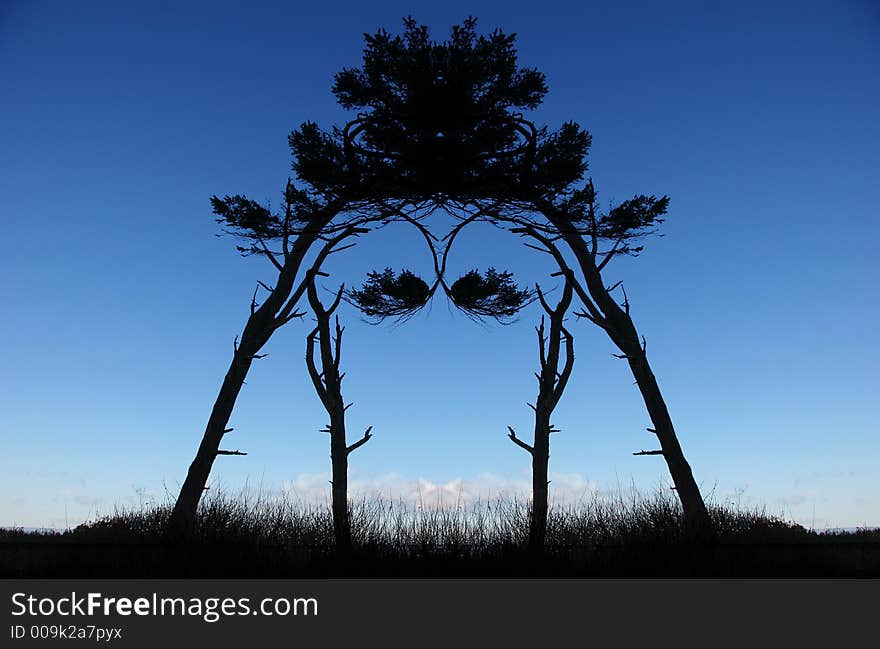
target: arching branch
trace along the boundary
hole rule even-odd
[[[318,253],[311,267],[306,271],[305,276],[285,304],[279,311],[273,323],[276,329],[294,318],[303,316],[294,311],[295,307],[310,284],[316,276],[328,276],[320,270],[325,260],[339,243],[349,237],[356,236],[369,232],[370,228],[363,227],[359,225],[353,224],[347,226],[334,236],[328,240]]]

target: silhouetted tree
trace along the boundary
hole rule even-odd
[[[220,449],[222,438],[233,429],[227,426],[236,401],[253,361],[265,357],[259,352],[276,330],[302,314],[295,308],[314,274],[328,255],[342,248],[338,245],[346,238],[369,231],[364,224],[383,220],[382,213],[345,194],[343,186],[336,193],[299,190],[288,180],[284,195],[284,209],[278,214],[257,202],[240,195],[210,198],[214,212],[226,231],[245,241],[238,249],[243,255],[256,254],[267,258],[278,274],[273,286],[259,281],[251,300],[250,314],[242,332],[234,341],[232,359],[211,412],[201,441],[178,496],[169,521],[169,532],[174,536],[184,535],[192,528],[201,496],[205,489],[214,461],[219,455],[243,455]],[[324,241],[311,268],[298,280],[302,263],[312,246],[319,241]],[[260,304],[257,299],[260,288],[267,293]]]
[[[707,540],[714,535],[706,507],[677,437],[668,409],[648,360],[646,339],[640,336],[630,315],[630,302],[621,281],[609,286],[603,281],[602,272],[614,257],[626,255],[637,255],[642,249],[635,241],[649,233],[662,222],[669,202],[668,197],[638,196],[602,213],[597,209],[595,191],[591,179],[583,189],[572,192],[566,197],[552,200],[535,196],[533,206],[548,220],[544,223],[521,215],[508,220],[516,224],[512,231],[535,239],[544,251],[554,257],[564,275],[569,279],[585,309],[579,315],[601,328],[620,351],[616,356],[627,361],[653,424],[648,430],[656,436],[661,448],[653,451],[639,451],[635,455],[657,455],[665,459],[682,506],[688,532],[696,539]],[[569,267],[556,241],[562,241],[573,254],[582,281],[577,280],[574,270]],[[612,294],[619,288],[622,298],[619,304]]]
[[[596,208],[593,183],[577,188],[585,173],[591,135],[573,121],[552,132],[536,126],[516,111],[535,109],[547,91],[543,73],[518,67],[513,36],[496,31],[487,36],[477,36],[473,18],[452,29],[451,39],[441,43],[430,40],[427,28],[407,19],[402,37],[382,31],[368,38],[362,68],[345,70],[337,75],[334,90],[341,105],[359,114],[334,136],[339,159],[358,159],[381,199],[395,198],[412,202],[431,200],[452,209],[470,211],[472,216],[462,223],[480,220],[526,227],[553,242],[562,241],[573,255],[586,290],[578,293],[587,317],[606,333],[627,361],[643,399],[672,478],[689,528],[701,534],[711,532],[708,513],[696,482],[679,443],[660,388],[648,362],[645,343],[630,316],[628,299],[618,303],[602,280],[602,271],[614,256],[638,254],[642,247],[633,243],[663,221],[669,198],[639,195],[601,214]],[[331,172],[326,168],[314,181],[331,180]]]
[[[538,381],[539,389],[535,404],[529,404],[535,415],[533,443],[530,445],[518,438],[514,429],[508,425],[509,439],[530,454],[532,462],[532,503],[531,507],[528,546],[532,556],[539,556],[543,551],[546,533],[548,508],[548,481],[550,435],[559,430],[551,424],[551,417],[564,391],[572,371],[574,362],[574,338],[564,326],[564,318],[572,300],[572,286],[566,281],[561,299],[555,308],[550,307],[539,287],[535,287],[540,303],[549,318],[549,334],[545,336],[545,319],[542,314],[540,326],[536,327],[540,362],[540,372],[535,374]]]
[[[591,136],[573,121],[554,131],[537,127],[520,113],[538,107],[547,91],[543,73],[518,67],[514,38],[497,30],[486,36],[476,34],[474,18],[454,27],[447,42],[431,41],[427,28],[407,18],[402,37],[382,31],[367,38],[362,66],[337,73],[333,90],[341,106],[358,114],[343,127],[326,132],[309,122],[290,135],[295,171],[307,190],[287,186],[284,211],[279,215],[244,197],[213,198],[214,209],[221,221],[250,244],[241,251],[265,255],[278,270],[278,281],[258,308],[255,300],[201,443],[172,515],[172,527],[185,527],[192,519],[248,368],[272,333],[296,314],[295,306],[312,277],[297,278],[305,254],[319,238],[329,243],[347,228],[400,219],[419,227],[434,255],[436,278],[422,306],[440,285],[455,304],[473,316],[509,317],[517,298],[504,287],[503,274],[466,277],[450,286],[445,283],[446,258],[457,233],[477,220],[509,226],[536,239],[552,255],[557,241],[562,241],[576,260],[584,288],[571,284],[584,306],[584,315],[604,330],[626,359],[642,395],[690,528],[703,531],[710,528],[706,507],[678,441],[660,389],[648,363],[645,345],[630,316],[628,299],[618,303],[600,275],[612,258],[642,250],[633,242],[653,230],[667,210],[668,198],[640,195],[600,215],[591,182],[578,190],[585,172]],[[398,317],[421,307],[394,292],[413,278],[380,274],[375,281],[388,302],[364,303],[380,318],[383,306],[392,305]],[[438,240],[413,213],[439,208],[462,215],[452,232]],[[576,271],[561,265],[570,283]],[[358,295],[370,298],[369,285]],[[342,213],[349,215],[341,224],[335,221]],[[422,291],[414,282],[407,290]],[[495,294],[483,294],[494,285]]]
[[[307,337],[305,358],[310,378],[330,420],[322,431],[330,435],[332,471],[332,513],[337,554],[342,557],[348,556],[351,549],[351,533],[348,494],[348,455],[371,439],[372,426],[368,427],[361,439],[349,445],[346,439],[345,414],[350,404],[344,404],[341,387],[344,373],[340,373],[342,338],[344,327],[340,327],[338,315],[335,320],[335,337],[331,331],[331,319],[343,296],[344,286],[340,287],[332,304],[325,308],[318,297],[313,274],[307,289],[308,301],[318,323]],[[316,341],[319,349],[320,369],[315,360],[315,347]]]

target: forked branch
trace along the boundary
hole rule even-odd
[[[511,441],[522,448],[529,453],[532,454],[534,453],[534,448],[530,445],[518,438],[515,431],[511,426],[507,426],[509,432],[508,436]]]
[[[346,453],[351,454],[355,450],[369,441],[372,437],[372,426],[369,426],[365,431],[363,437],[359,440],[350,445],[346,449]]]

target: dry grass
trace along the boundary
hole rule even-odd
[[[375,497],[354,500],[351,511],[355,558],[342,566],[334,557],[331,513],[327,507],[306,505],[289,497],[264,494],[215,492],[201,502],[197,527],[187,545],[167,546],[162,536],[172,503],[119,510],[64,533],[47,534],[5,531],[0,537],[0,574],[7,576],[304,576],[645,576],[880,575],[880,535],[876,532],[819,534],[761,511],[709,504],[718,535],[717,546],[696,548],[686,542],[679,503],[669,492],[599,498],[566,507],[550,508],[545,557],[537,564],[525,554],[529,512],[528,502],[507,497],[449,508],[429,508]]]

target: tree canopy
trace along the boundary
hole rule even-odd
[[[553,133],[537,128],[521,115],[538,107],[547,91],[544,74],[518,65],[514,35],[496,30],[487,35],[478,35],[473,17],[452,28],[450,37],[441,43],[431,39],[427,28],[408,17],[402,35],[392,35],[384,30],[367,36],[362,67],[344,69],[336,75],[333,91],[341,107],[358,114],[343,127],[325,131],[308,122],[289,136],[298,177],[325,195],[338,195],[347,191],[362,197],[463,201],[516,192],[523,178],[544,191],[559,191],[584,174],[583,155],[589,145],[589,135],[572,122]]]

